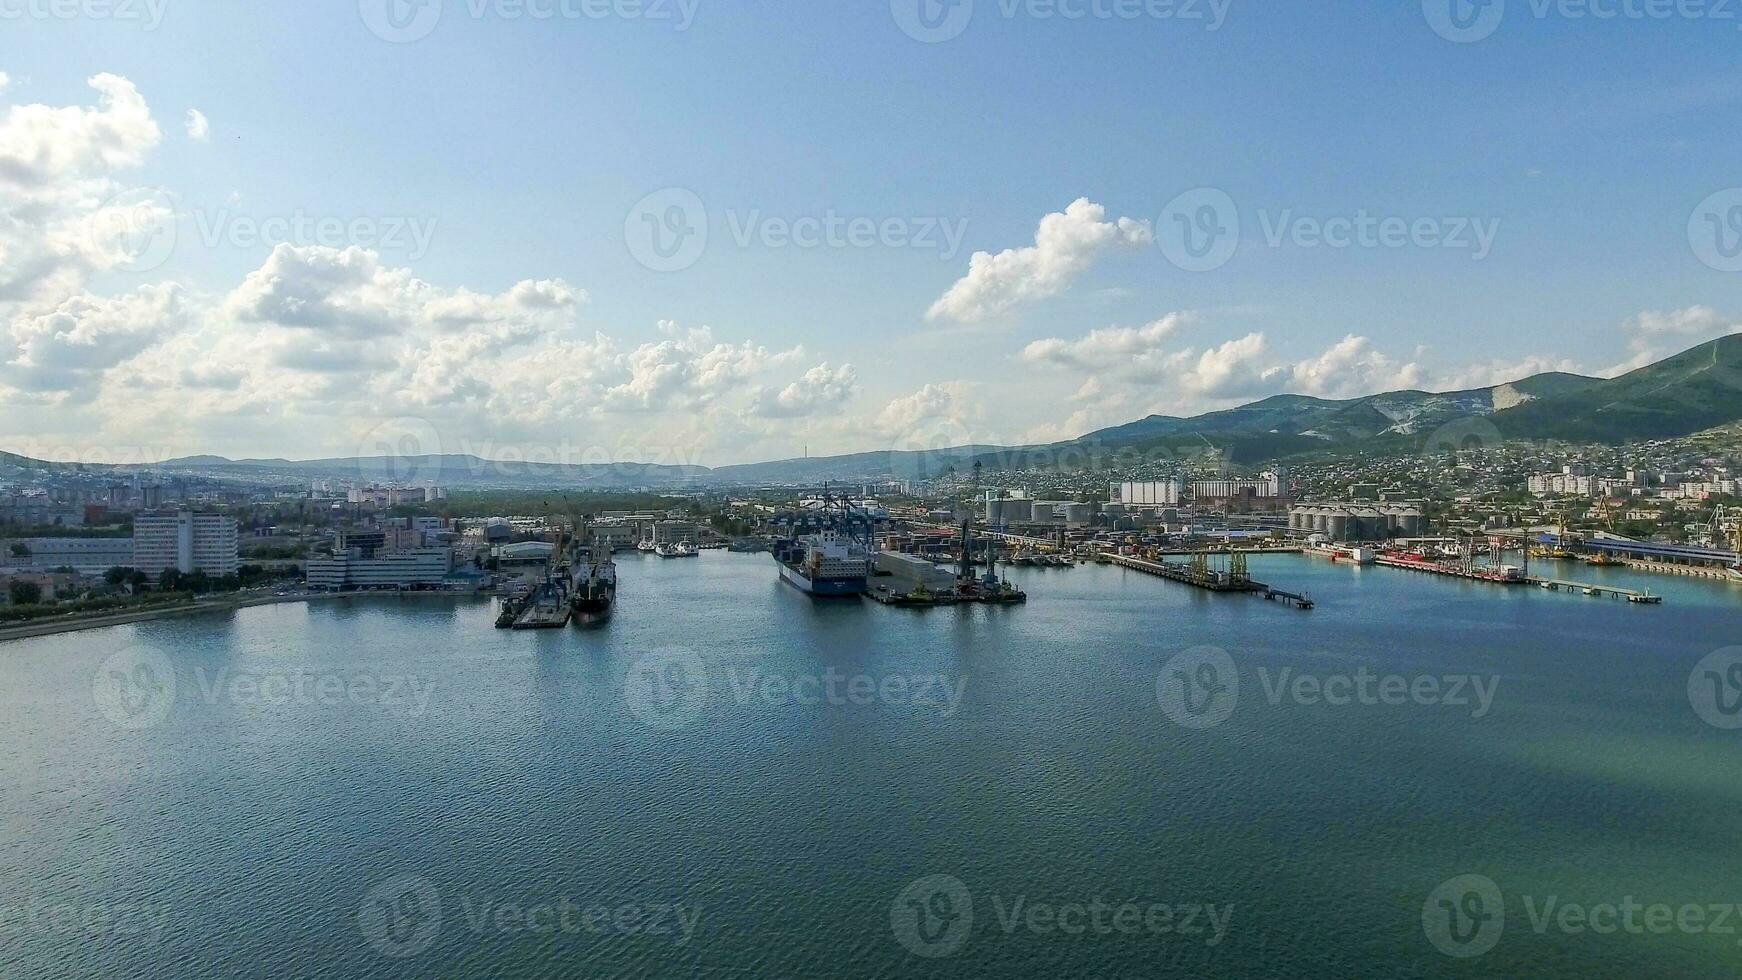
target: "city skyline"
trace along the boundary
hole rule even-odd
[[[962,442],[1041,444],[1159,413],[1192,416],[1286,391],[1328,397],[1483,386],[1553,369],[1608,377],[1737,329],[1741,189],[1723,162],[1734,140],[1708,119],[1733,110],[1742,91],[1724,75],[1735,25],[1688,17],[1599,19],[1521,8],[1470,35],[1436,18],[1434,3],[1373,12],[1276,11],[1232,5],[1096,5],[1075,19],[1034,4],[940,6],[918,19],[900,3],[807,16],[691,5],[518,7],[500,4],[382,6],[367,2],[302,22],[272,12],[145,5],[15,17],[24,44],[0,66],[0,179],[7,191],[0,344],[1,447],[138,447],[140,454],[307,458],[360,455],[386,433],[426,427],[443,453],[552,443],[610,447],[615,459],[724,464]],[[273,59],[268,37],[328,41],[308,72]],[[1652,79],[1658,49],[1675,51],[1687,70],[1675,86]],[[1595,55],[1623,85],[1594,86],[1582,68]],[[324,60],[354,68],[348,88],[322,79]],[[797,72],[818,79],[810,91],[772,86]],[[1008,129],[1038,112],[1052,130]],[[723,68],[778,65],[767,77]]]

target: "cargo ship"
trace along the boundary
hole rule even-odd
[[[609,546],[593,539],[587,546],[577,546],[570,562],[570,602],[572,618],[575,623],[585,625],[606,622],[611,616],[617,588],[616,568]]]
[[[862,542],[833,528],[829,528],[776,544],[773,555],[779,566],[781,580],[814,597],[856,597],[868,591],[870,554]]]

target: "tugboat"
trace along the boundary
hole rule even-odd
[[[572,621],[580,625],[592,625],[608,621],[611,615],[617,588],[616,567],[608,545],[603,545],[596,539],[586,535],[583,527],[570,561],[570,600]]]
[[[500,602],[499,612],[494,624],[496,629],[511,629],[524,611],[528,597],[527,593],[502,595]]]

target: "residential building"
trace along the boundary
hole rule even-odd
[[[187,575],[199,570],[213,577],[234,576],[239,565],[237,526],[234,517],[183,511],[167,515],[140,515],[135,518],[133,542],[133,567],[152,576],[160,575],[165,569],[174,568]]]

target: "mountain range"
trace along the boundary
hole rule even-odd
[[[290,460],[193,456],[163,462],[162,469],[235,476],[338,477],[464,487],[573,487],[577,489],[925,478],[980,462],[987,469],[1072,467],[1137,458],[1215,454],[1233,463],[1252,464],[1308,454],[1351,451],[1421,452],[1499,444],[1507,440],[1550,440],[1611,444],[1680,437],[1742,420],[1742,334],[1731,334],[1611,379],[1549,372],[1489,387],[1437,393],[1407,389],[1342,400],[1283,394],[1239,407],[1186,418],[1156,415],[1048,445],[1004,447],[970,445],[919,451],[884,451],[716,467],[630,463],[610,464],[503,463],[466,455]],[[0,472],[57,465],[0,452]]]

